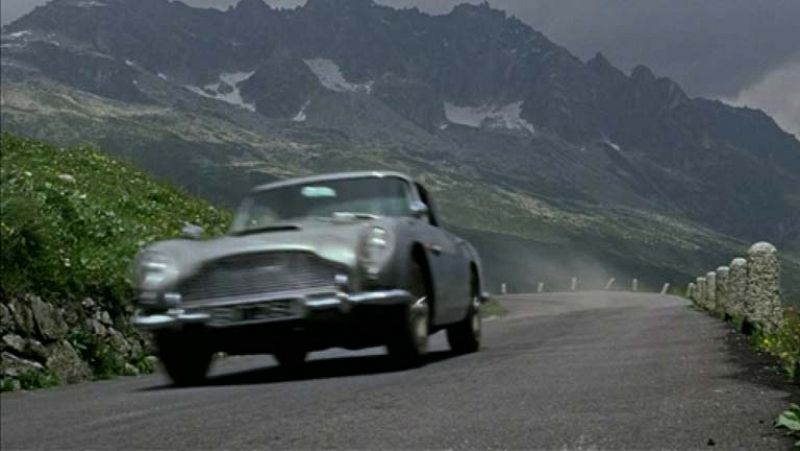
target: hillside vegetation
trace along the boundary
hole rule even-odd
[[[5,134],[0,137],[1,172],[0,211],[0,350],[0,386],[3,390],[26,389],[123,374],[133,375],[152,370],[154,362],[148,342],[131,327],[129,319],[133,311],[130,266],[135,253],[145,244],[153,240],[178,236],[185,221],[203,225],[210,234],[222,233],[229,221],[229,213],[167,185],[152,180],[126,163],[116,160],[88,147],[59,148]]]
[[[3,133],[0,148],[2,159],[2,215],[0,219],[2,247],[2,289],[4,294],[36,293],[46,297],[71,298],[96,297],[124,302],[132,297],[129,273],[133,255],[145,244],[156,239],[178,236],[185,221],[200,225],[212,234],[222,233],[229,221],[229,213],[188,195],[169,185],[156,182],[131,166],[88,147],[59,148]]]

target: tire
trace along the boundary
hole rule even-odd
[[[478,291],[477,285],[473,279],[472,283],[470,304],[467,315],[463,320],[447,328],[447,339],[453,352],[460,354],[472,353],[478,351],[481,343],[482,327],[482,322],[480,314],[480,299]]]
[[[297,370],[303,367],[306,362],[307,354],[306,350],[294,348],[284,348],[276,351],[273,355],[277,361],[281,368],[288,370]]]
[[[390,357],[398,364],[403,367],[412,367],[421,365],[428,350],[428,337],[430,329],[430,322],[429,295],[424,273],[420,264],[416,261],[411,264],[409,275],[409,291],[412,295],[413,299],[410,305],[404,307],[398,314],[387,346]]]
[[[204,382],[212,359],[212,353],[201,345],[198,345],[197,341],[191,341],[180,335],[171,334],[157,336],[156,341],[161,362],[168,375],[176,386],[187,386],[198,385]]]

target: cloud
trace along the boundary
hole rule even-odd
[[[800,59],[785,65],[768,73],[761,79],[744,89],[734,99],[725,99],[729,103],[739,106],[748,106],[764,110],[785,130],[800,138]]]

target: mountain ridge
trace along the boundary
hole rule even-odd
[[[191,126],[159,146],[179,160],[202,161],[184,171],[201,174],[223,169],[255,171],[269,177],[328,166],[304,155],[341,155],[332,159],[350,167],[365,161],[391,165],[393,161],[413,161],[412,168],[444,174],[454,167],[466,182],[540,199],[560,208],[601,211],[622,208],[679,218],[746,241],[765,239],[800,253],[800,143],[761,112],[687,96],[678,84],[639,65],[626,75],[600,53],[585,63],[519,20],[485,4],[457,6],[448,14],[428,15],[414,9],[394,9],[366,0],[314,0],[297,9],[279,10],[257,0],[243,0],[224,11],[189,7],[181,2],[56,0],[2,28],[3,126],[57,140],[80,132],[87,140],[102,138],[103,147],[126,155],[151,169],[165,172],[144,149],[135,150],[133,142],[155,144],[139,130],[157,126],[148,117],[118,123],[131,143],[112,138],[112,125],[93,123],[62,108],[44,108],[59,98],[52,93],[84,92],[110,100],[89,103],[98,110],[86,114],[98,116],[115,101],[141,109],[164,108],[167,116],[213,128],[229,138],[216,153],[209,150],[189,158],[179,157],[186,143],[217,139]],[[258,162],[279,150],[268,143],[295,142],[307,168],[281,169]],[[256,135],[258,143],[230,138],[233,132]]]

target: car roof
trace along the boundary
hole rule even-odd
[[[406,174],[392,171],[357,171],[353,172],[342,172],[316,175],[312,176],[288,179],[256,186],[251,192],[258,192],[271,189],[300,184],[315,183],[336,180],[340,180],[364,178],[398,178],[413,184],[414,180]]]

